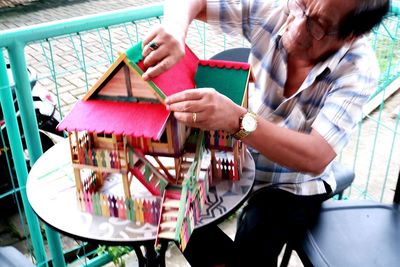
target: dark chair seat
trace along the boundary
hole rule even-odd
[[[337,183],[336,189],[329,194],[326,199],[330,199],[334,196],[338,195],[338,199],[342,199],[343,194],[344,190],[348,188],[352,183],[355,177],[355,175],[352,169],[344,165],[339,162],[332,162],[332,169],[335,175],[336,185]],[[300,255],[302,251],[302,244],[303,240],[297,240],[293,242],[289,242],[286,246],[282,260],[280,266],[283,267],[288,266],[289,261],[293,250],[295,250]],[[318,264],[314,266],[319,266]],[[305,258],[307,257],[303,257],[303,259]]]
[[[400,266],[400,211],[398,205],[385,205],[371,201],[328,201],[323,203],[322,210],[317,225],[308,230],[302,244],[301,249],[295,249],[306,266],[337,266],[356,267],[381,266],[388,267]]]
[[[26,258],[23,254],[13,247],[11,246],[8,246],[4,247],[0,247],[0,266],[3,267],[34,267],[35,265]]]
[[[305,266],[319,266],[374,267],[378,266],[391,267],[400,266],[400,170],[392,205],[384,204],[378,202],[365,200],[331,201],[323,203],[320,215],[316,224],[308,229],[304,239],[300,245],[296,250]]]

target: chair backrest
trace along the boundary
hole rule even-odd
[[[332,196],[338,195],[340,200],[342,198],[344,190],[348,188],[352,183],[354,181],[355,175],[354,171],[348,167],[336,161],[332,163],[332,170],[335,176],[336,184],[337,185],[335,190],[328,196],[330,197],[334,197]]]
[[[228,49],[218,53],[211,57],[211,59],[218,60],[223,60],[239,62],[247,62],[249,57],[250,52],[250,48],[231,48],[233,49]]]
[[[399,207],[400,193],[400,170],[394,196],[394,204],[390,205],[366,199],[362,200],[332,201],[323,203],[317,223],[311,226],[307,231],[305,237],[301,240],[300,244],[295,244],[294,248],[305,266],[363,266],[367,267],[384,266],[399,266],[400,258],[399,250],[400,246],[400,211]],[[290,256],[290,252],[285,252],[284,265],[280,266],[287,266]]]

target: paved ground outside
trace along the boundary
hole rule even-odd
[[[127,24],[123,27],[114,27],[62,37],[30,44],[26,47],[25,54],[29,68],[35,71],[38,76],[38,86],[60,96],[61,113],[66,114],[77,100],[81,98],[107,68],[116,56],[118,51],[126,49],[143,36],[153,26],[160,22],[156,19],[151,21]],[[20,27],[110,11],[129,7],[160,3],[161,0],[151,1],[145,0],[15,0],[0,0],[0,30],[14,29]],[[225,39],[219,34],[199,24],[191,27],[188,38],[188,43],[198,56],[206,58],[228,47],[236,47],[246,45],[242,38],[234,37]],[[0,245],[13,245],[27,254],[25,239],[21,238],[24,234],[18,225],[19,219],[17,215],[10,225],[16,231],[9,233],[10,226],[0,225]],[[362,153],[370,150],[377,123],[373,121],[365,121],[363,128],[363,138],[360,143],[359,159],[369,163],[369,153]],[[400,98],[398,93],[388,101],[382,114],[382,122],[394,129]],[[189,266],[174,245],[167,252],[167,266]],[[388,131],[380,135],[380,144],[376,151],[378,157],[385,157],[390,149],[392,133]],[[369,187],[370,191],[379,194],[385,169],[373,166],[381,173],[375,173]],[[233,238],[235,230],[235,218],[231,219],[221,224],[221,228]],[[343,154],[343,158],[351,158],[355,153],[356,142],[352,142]],[[133,253],[126,258],[128,266],[137,266],[137,259]],[[62,237],[66,248],[76,245],[76,240]],[[292,257],[291,266],[302,266],[296,257]],[[396,162],[400,162],[399,148],[395,148],[393,153],[396,158]],[[389,170],[396,178],[397,167]],[[393,188],[394,180],[388,180],[388,187]],[[355,184],[363,185],[364,181],[356,179]],[[388,202],[391,197],[390,193],[385,198]],[[205,38],[207,46],[202,45]],[[365,166],[366,172],[370,166]]]
[[[0,8],[13,8],[17,6],[28,5],[37,0],[1,0],[0,3]]]

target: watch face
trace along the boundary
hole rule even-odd
[[[257,123],[256,118],[250,115],[246,114],[243,118],[242,122],[242,126],[245,131],[250,132],[254,131],[256,129]]]

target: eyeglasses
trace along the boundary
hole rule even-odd
[[[306,27],[308,32],[313,38],[317,40],[321,40],[323,38],[328,35],[335,35],[339,32],[337,31],[326,31],[322,25],[315,19],[306,14],[306,8],[303,4],[296,0],[288,0],[287,4],[289,12],[289,14],[297,18],[301,17],[301,18],[305,17],[306,19]]]

